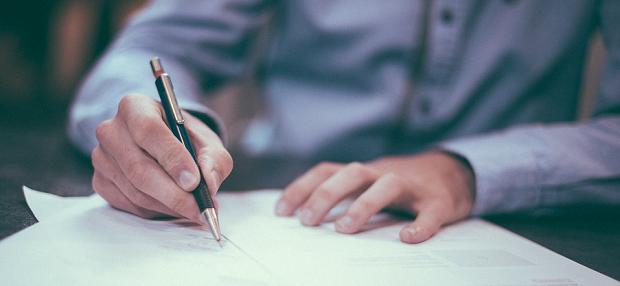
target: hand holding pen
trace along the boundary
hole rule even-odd
[[[191,155],[183,145],[173,134],[167,125],[165,115],[160,103],[147,95],[132,94],[124,96],[119,102],[117,114],[112,118],[101,123],[96,132],[99,145],[92,153],[94,172],[92,184],[94,190],[98,193],[114,207],[146,218],[177,217],[185,217],[198,222],[203,222],[199,208],[191,192],[199,185],[201,172]],[[213,196],[218,189],[220,184],[232,171],[232,159],[220,140],[219,136],[204,123],[190,114],[183,112],[183,119],[206,183]]]
[[[156,80],[155,81],[169,127],[177,139],[182,143],[194,160],[199,169],[200,177],[200,181],[198,185],[192,192],[201,213],[201,216],[210,229],[215,239],[219,242],[221,241],[219,222],[211,193],[210,193],[201,170],[185,126],[185,121],[175,95],[170,77],[164,71],[159,58],[153,58],[150,63]]]

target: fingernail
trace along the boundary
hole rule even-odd
[[[195,183],[198,179],[191,172],[184,170],[180,172],[179,178],[179,182],[181,187],[185,190],[189,190]]]
[[[279,201],[276,206],[276,213],[279,215],[287,215],[288,213],[288,204],[284,201]]]
[[[416,228],[407,228],[403,229],[404,233],[404,237],[406,241],[413,241],[415,238],[418,232],[417,232]]]
[[[218,190],[221,183],[220,176],[216,171],[212,171],[211,174],[211,176],[215,184],[215,191],[217,191]]]
[[[352,218],[348,216],[345,216],[341,218],[335,223],[340,230],[347,231],[349,230],[353,222],[353,220]]]
[[[308,209],[305,209],[301,211],[300,216],[300,221],[301,219],[302,223],[307,224],[307,225],[312,223],[313,219],[313,215],[312,211]]]
[[[415,237],[417,232],[416,229],[412,228],[409,228],[406,230],[412,238]]]

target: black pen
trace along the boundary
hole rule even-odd
[[[221,237],[218,219],[213,201],[201,171],[193,149],[186,131],[180,107],[178,105],[171,80],[168,74],[164,72],[159,58],[155,57],[150,62],[153,73],[156,79],[155,83],[163,106],[168,124],[172,132],[181,142],[190,153],[199,169],[200,175],[200,182],[197,188],[191,191],[196,201],[203,218],[209,226],[214,237],[221,246]]]

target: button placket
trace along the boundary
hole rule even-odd
[[[459,58],[460,45],[462,44],[462,36],[465,30],[467,10],[470,5],[469,1],[463,0],[461,1],[442,1],[432,2],[430,9],[430,16],[427,51],[424,68],[425,77],[431,83],[435,83],[441,85],[449,78],[454,69]]]

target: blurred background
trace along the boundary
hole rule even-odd
[[[77,84],[94,60],[104,49],[131,14],[139,10],[146,1],[140,0],[49,0],[45,1],[33,0],[0,1],[0,121],[3,126],[42,126],[63,125],[66,117],[66,113]]]
[[[39,190],[65,196],[87,195],[92,193],[91,180],[93,170],[88,154],[82,154],[69,143],[65,128],[68,110],[79,84],[92,65],[130,18],[147,4],[146,0],[30,0],[16,1],[0,0],[0,211],[0,239],[5,236],[34,223],[21,191],[23,185]],[[207,104],[218,110],[229,128],[230,142],[236,142],[260,105],[256,96],[247,96],[254,93],[252,81],[223,87]]]
[[[131,14],[139,10],[146,1],[128,0],[28,0],[14,1],[0,0],[0,240],[36,222],[21,192],[23,186],[63,196],[76,196],[92,194],[91,182],[92,166],[88,157],[76,151],[67,140],[65,130],[67,111],[78,83],[96,58],[106,47]]]
[[[131,16],[145,6],[147,0],[55,0],[39,1],[33,0],[11,1],[0,1],[0,130],[20,128],[37,128],[55,133],[63,132],[68,109],[78,84],[93,63]],[[257,99],[255,87],[251,82],[224,87],[208,103],[221,114],[229,130],[230,147],[236,147],[247,124],[260,109],[261,101]],[[583,78],[583,101],[577,117],[586,119],[590,112],[605,52],[600,35],[593,38],[586,72]]]

